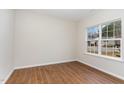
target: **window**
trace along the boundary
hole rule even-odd
[[[119,58],[120,60],[121,56],[121,20],[114,20],[116,21],[109,22],[95,26],[91,27],[90,26],[87,30],[87,53],[89,53],[101,56],[115,58]]]
[[[99,30],[97,26],[95,27],[93,27],[88,29],[88,33],[87,46],[88,46],[87,49],[88,52],[98,54],[98,42],[99,34]]]

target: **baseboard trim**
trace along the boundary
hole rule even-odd
[[[4,80],[3,82],[2,80],[2,84],[5,84],[6,82],[12,74],[14,71],[14,69],[12,69],[9,73]]]
[[[15,70],[18,69],[30,68],[33,67],[42,66],[55,64],[66,63],[76,61],[75,59],[71,60],[65,60],[61,61],[51,62],[39,64],[32,65],[22,66],[16,67],[14,68]]]
[[[3,84],[7,83],[6,82],[12,74],[14,71],[14,70],[19,69],[27,68],[41,66],[50,65],[54,64],[58,64],[72,62],[77,60],[75,59],[71,60],[66,60],[54,62],[52,62],[41,64],[30,65],[24,66],[16,67],[10,71],[6,77],[3,81],[0,82]]]
[[[41,64],[30,65],[24,66],[16,67],[9,72],[9,73],[4,80],[3,82],[2,80],[2,84],[5,84],[8,79],[14,71],[14,70],[19,69],[28,68],[40,66],[50,65],[55,64],[67,63],[70,62],[77,61],[81,63],[85,64],[98,70],[108,74],[115,77],[120,79],[123,80],[124,80],[124,77],[121,76],[108,71],[102,69],[87,63],[85,61],[73,59],[74,60],[66,60],[54,62],[52,62]]]
[[[121,76],[113,73],[105,70],[92,65],[87,63],[86,62],[81,60],[76,60],[79,62],[85,64],[98,70],[108,74],[119,79],[124,80],[124,77]]]

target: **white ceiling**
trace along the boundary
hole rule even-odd
[[[89,9],[35,9],[37,10],[33,9],[30,11],[37,12],[43,14],[44,14],[52,16],[61,18],[70,20],[74,21],[78,21],[82,19],[84,19],[89,16],[92,15],[97,11],[99,10]]]

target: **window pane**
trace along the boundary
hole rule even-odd
[[[113,38],[113,33],[114,29],[113,31],[114,26],[113,23],[110,23],[108,26],[108,39],[111,38]]]
[[[116,40],[114,41],[115,43],[114,47],[116,48],[120,48],[120,40]]]
[[[116,57],[120,57],[120,52],[121,54],[120,49],[120,40],[115,40],[114,43],[115,41],[114,46],[114,56]]]
[[[114,41],[112,40],[108,40],[107,43],[107,55],[109,56],[113,56],[114,54]]]
[[[102,28],[102,38],[105,39],[107,38],[107,25],[103,25]]]
[[[114,57],[120,57],[120,49],[114,49]]]
[[[95,48],[94,46],[95,50],[95,53],[98,54],[98,41],[95,41]]]
[[[102,46],[101,50],[101,54],[104,55],[106,55],[106,48],[107,44],[106,46],[107,42],[108,41],[102,41],[101,45],[102,43],[101,47]]]
[[[113,38],[113,31],[109,32],[108,31],[108,36],[109,40],[111,38]]]
[[[92,53],[98,54],[98,40],[94,41],[87,41],[87,52]]]
[[[107,51],[106,52],[108,56],[116,57],[120,57],[120,40],[107,40]]]
[[[114,41],[112,40],[107,40],[107,48],[114,48]]]
[[[98,39],[99,35],[99,31],[97,26],[95,27],[88,28],[88,40],[97,39]]]
[[[90,49],[91,42],[89,40],[87,43],[87,52],[91,53],[89,52],[91,52]]]
[[[94,53],[95,48],[94,50],[95,45],[95,41],[91,41],[91,53]]]
[[[116,21],[115,24],[115,38],[121,38],[121,21],[119,20],[120,21]]]
[[[92,38],[92,34],[90,30],[88,30],[88,40],[91,40]]]

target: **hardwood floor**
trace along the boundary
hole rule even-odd
[[[43,66],[28,68],[16,70],[14,72],[11,76],[6,83],[7,84],[98,84],[96,83],[105,84],[109,84],[116,83],[120,84],[124,83],[124,81],[116,78],[112,76],[97,70],[86,65],[78,62],[68,62],[70,63],[66,63],[51,65]]]

